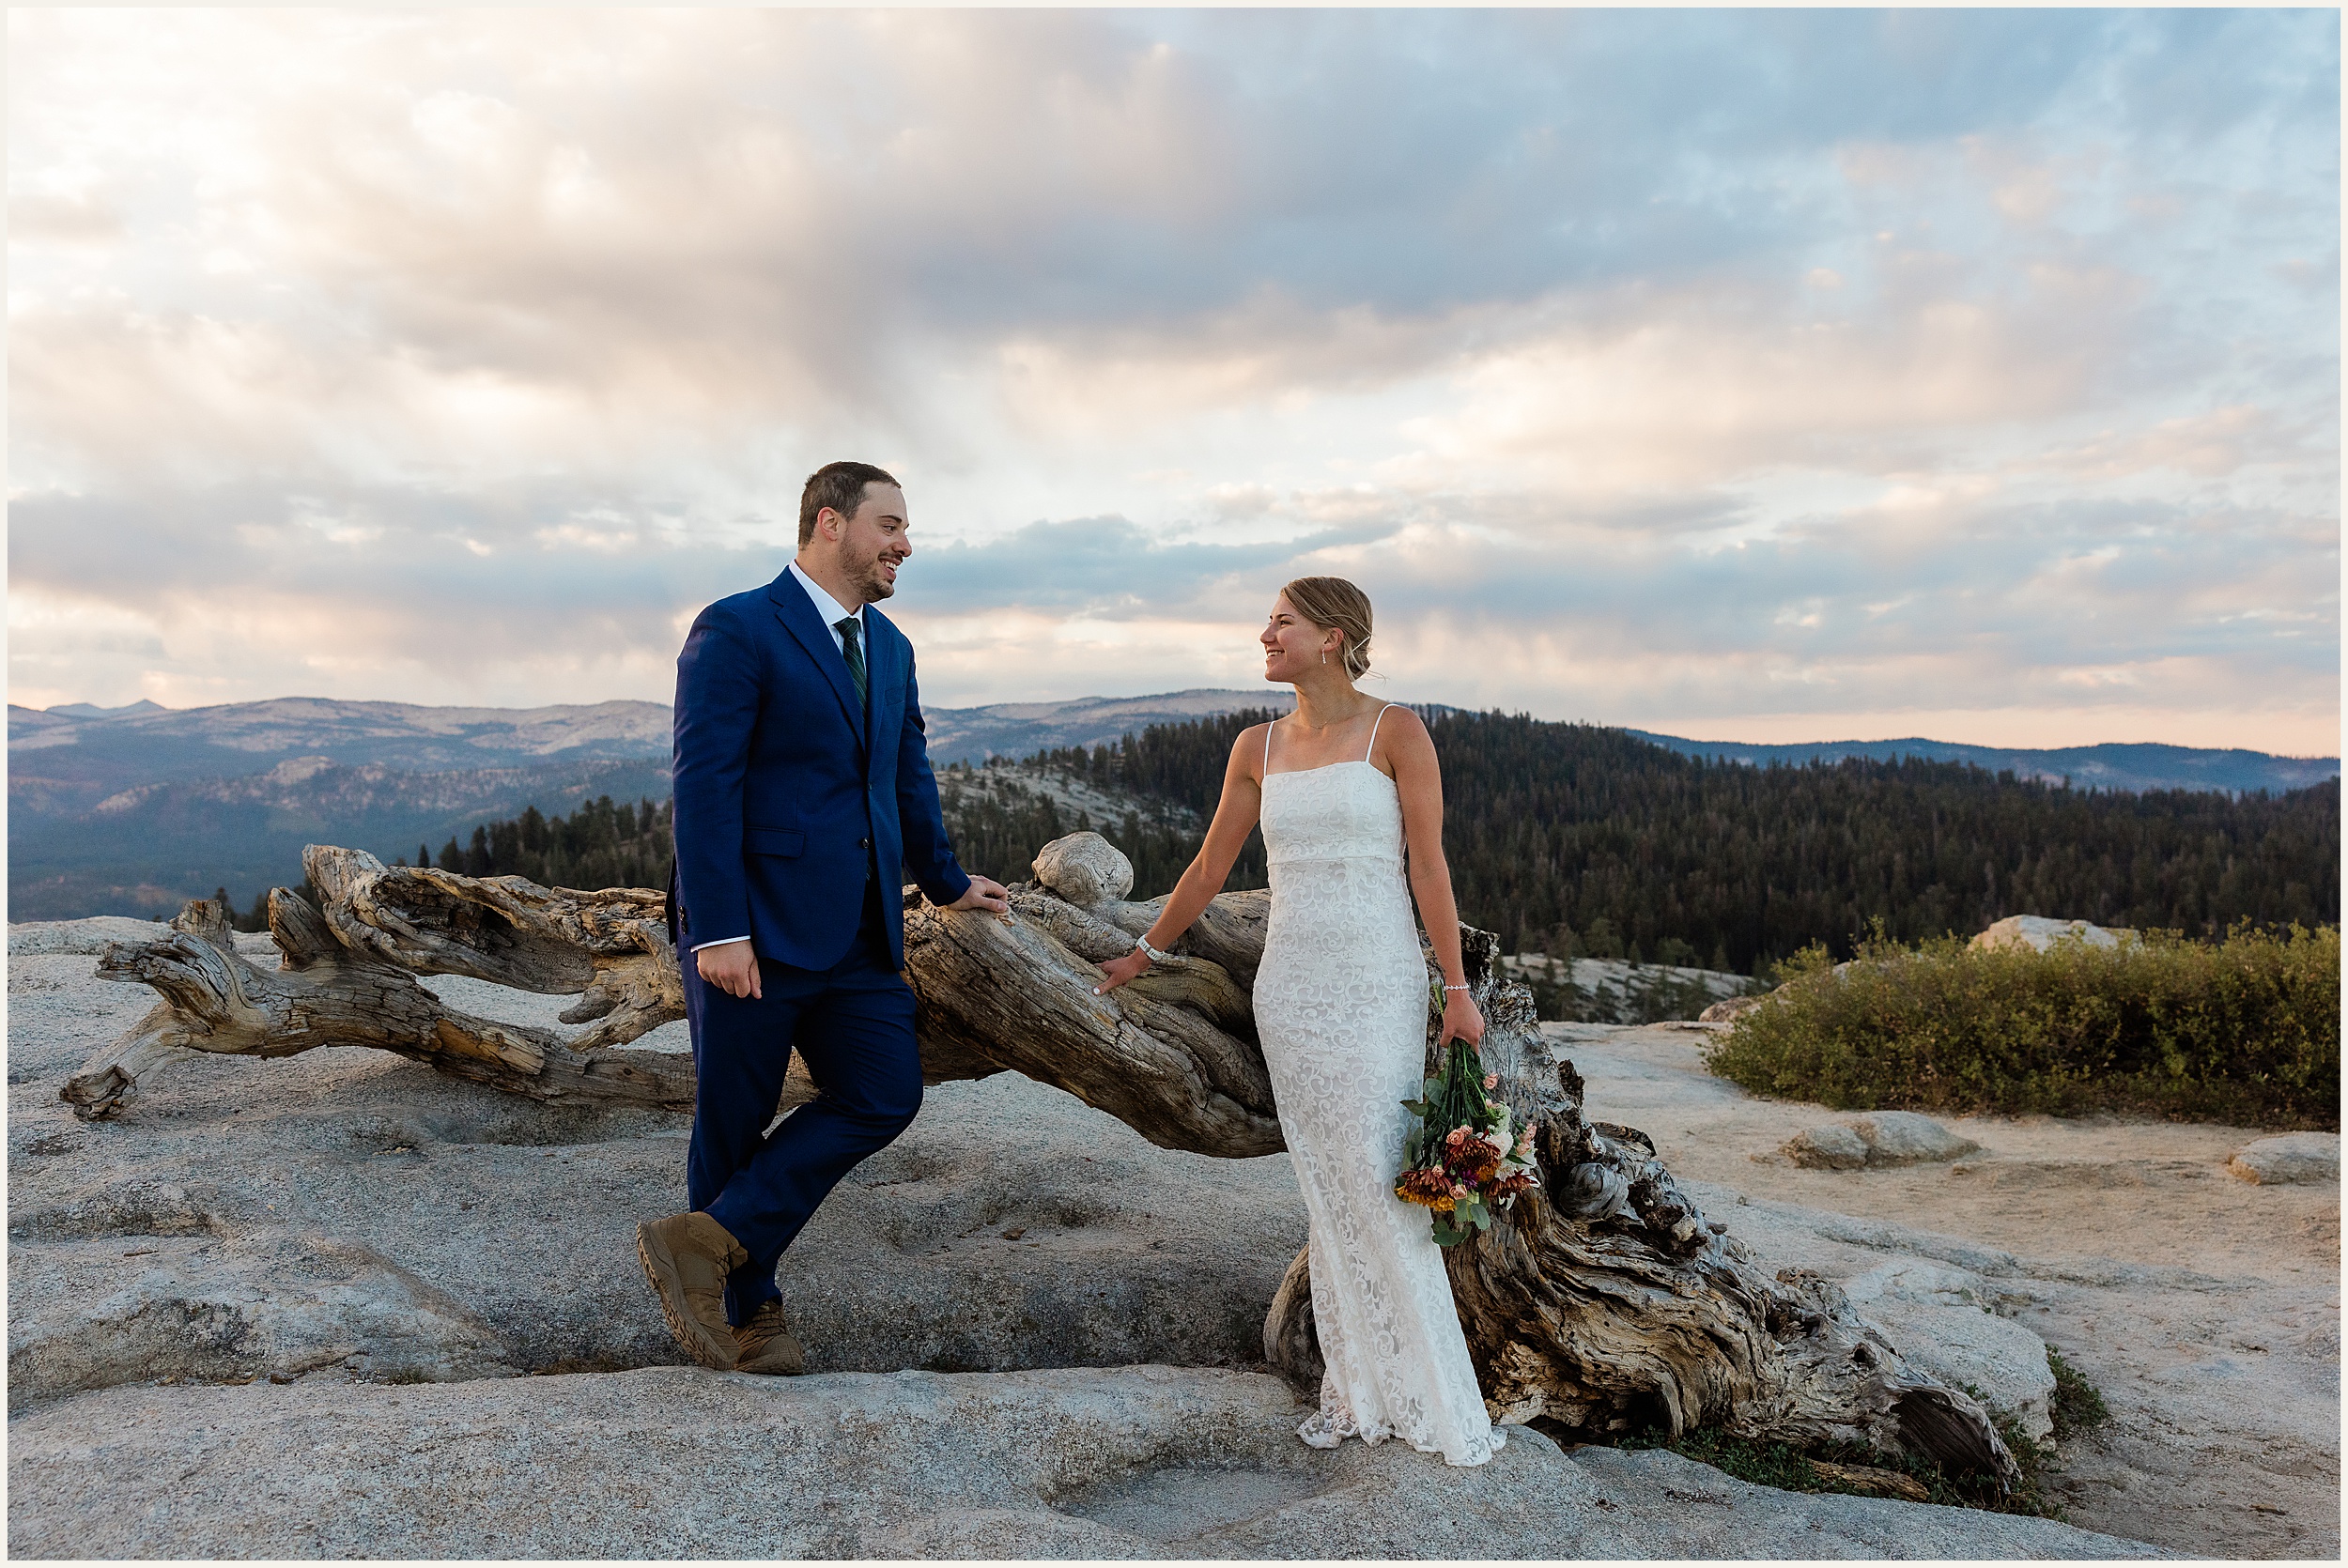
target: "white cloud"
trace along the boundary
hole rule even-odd
[[[665,695],[681,616],[780,567],[801,475],[846,453],[895,467],[911,486],[918,547],[899,610],[922,635],[928,689],[969,701],[1248,681],[1259,599],[1302,569],[1355,572],[1379,597],[1395,690],[1659,726],[1917,713],[2023,730],[2123,713],[2147,735],[2315,749],[2338,713],[2338,18],[2328,13],[1069,13],[20,11],[11,14],[11,690],[21,701],[282,693],[515,702]]]

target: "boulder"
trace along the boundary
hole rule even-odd
[[[1863,1168],[1868,1162],[1869,1146],[1851,1125],[1831,1122],[1797,1134],[1783,1145],[1783,1152],[1798,1165],[1815,1169],[1853,1170]]]
[[[1981,1151],[1979,1145],[1948,1130],[1931,1118],[1916,1113],[1883,1110],[1856,1119],[1850,1125],[1868,1147],[1869,1165],[1893,1166],[1950,1161]]]
[[[1134,884],[1134,869],[1127,856],[1098,833],[1083,832],[1062,838],[1046,846],[1032,864],[1036,881],[1070,902],[1085,908],[1125,897]]]
[[[2083,920],[2060,920],[2035,915],[2013,915],[1999,920],[1972,938],[1970,945],[1986,950],[2023,945],[2039,952],[2048,951],[2061,938],[2075,937],[2090,947],[2115,947],[2123,938],[2136,935],[2130,929],[2105,929]]]
[[[1783,1152],[1797,1164],[1811,1168],[1850,1170],[1871,1167],[1892,1167],[1954,1160],[1979,1151],[1980,1145],[1949,1131],[1932,1119],[1915,1113],[1888,1111],[1813,1128],[1796,1135],[1783,1145]]]
[[[1760,1006],[1768,998],[1765,994],[1734,996],[1711,1004],[1699,1014],[1697,1022],[1708,1023],[1733,1022]]]
[[[2273,1136],[2253,1141],[2232,1156],[2227,1167],[2231,1174],[2253,1184],[2337,1183],[2340,1176],[2340,1134],[2331,1132],[2307,1131]]]
[[[1995,1314],[1994,1294],[1983,1280],[1967,1270],[1917,1261],[1890,1262],[1845,1283],[1845,1292],[1861,1316],[1877,1324],[1910,1362],[1953,1386],[1975,1389],[1992,1412],[2014,1418],[2031,1438],[2042,1441],[2051,1436],[2054,1380],[2043,1340],[2023,1326]]]

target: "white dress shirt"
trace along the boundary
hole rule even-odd
[[[852,615],[857,619],[861,638],[867,631],[862,607],[852,612],[844,607],[805,572],[795,560],[788,565],[787,572],[806,592],[838,650],[844,655],[844,638],[836,623]],[[696,953],[705,948],[750,941],[748,935],[696,945],[689,950]]]
[[[864,612],[861,607],[852,613],[841,605],[805,572],[795,560],[787,566],[788,573],[805,591],[830,634],[836,648],[844,653],[844,639],[836,623],[853,614],[857,623],[860,636],[865,632]]]

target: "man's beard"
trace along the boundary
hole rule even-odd
[[[893,595],[894,584],[881,569],[879,558],[875,558],[859,571],[855,580],[868,603],[886,599]]]

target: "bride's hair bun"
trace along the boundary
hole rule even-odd
[[[1370,669],[1372,609],[1368,596],[1349,580],[1334,576],[1306,576],[1291,580],[1281,591],[1293,610],[1317,627],[1338,630],[1343,636],[1343,662],[1349,678],[1358,680]]]

